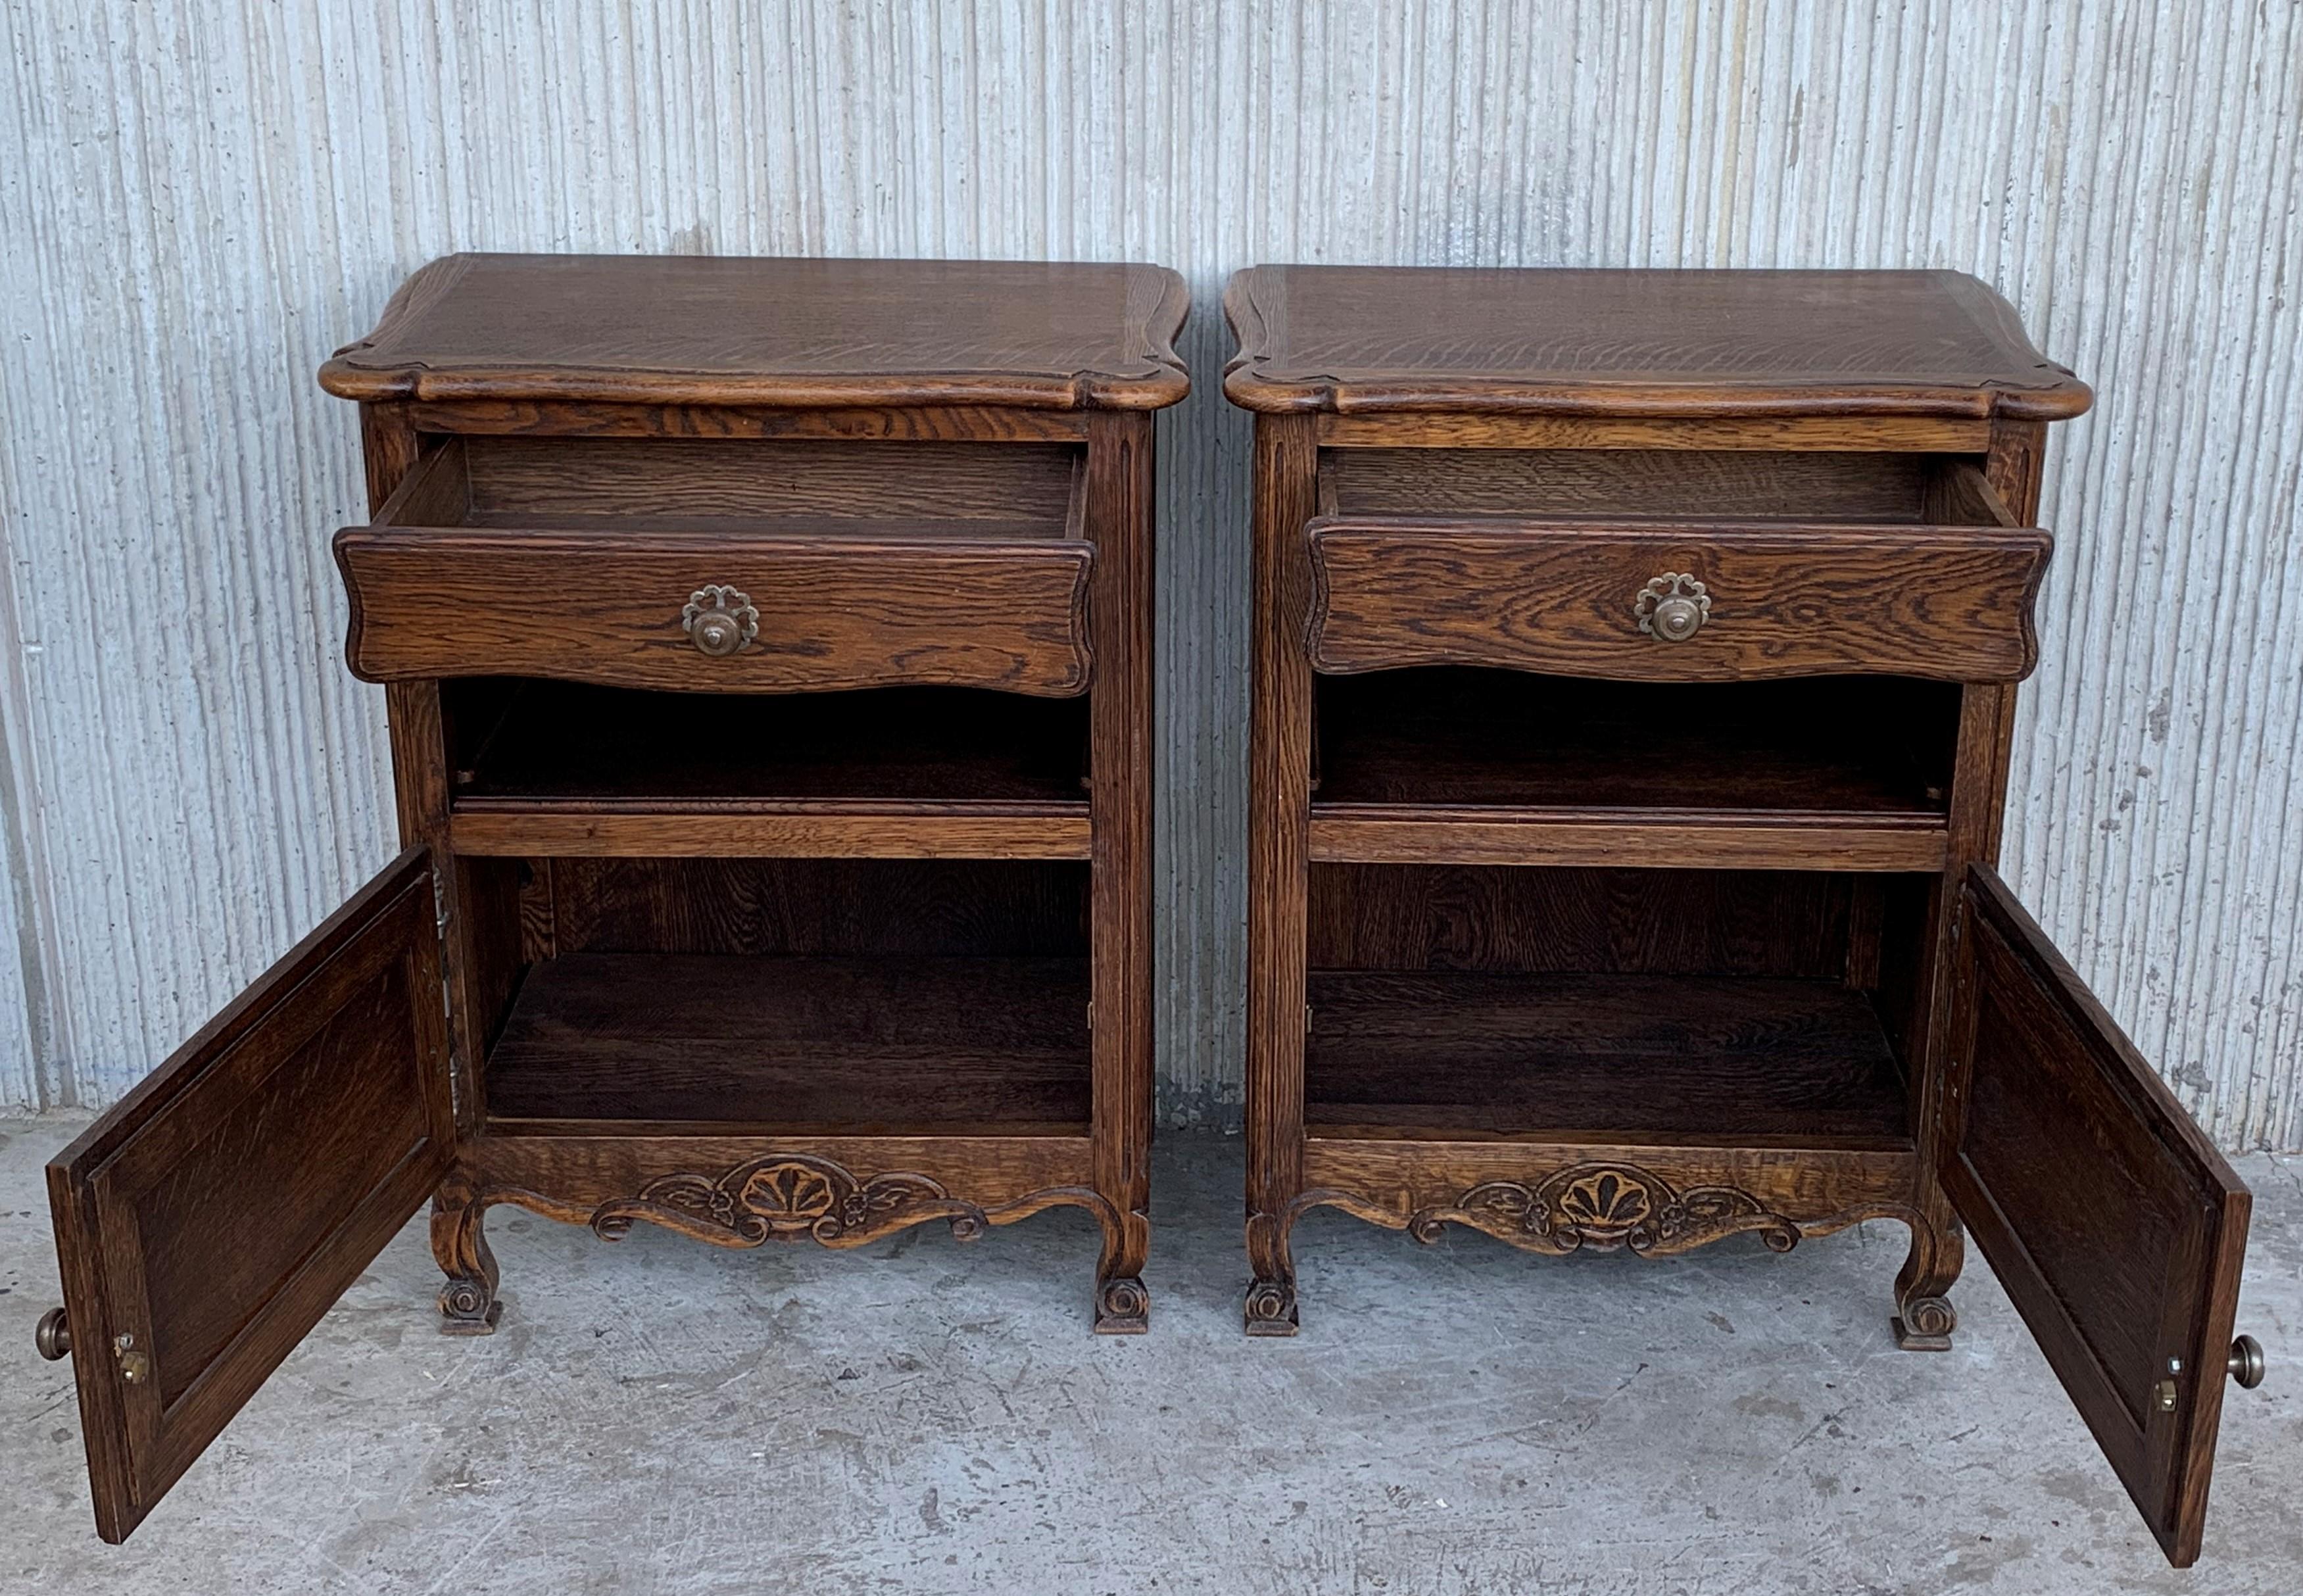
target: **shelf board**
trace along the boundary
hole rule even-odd
[[[1084,859],[1091,857],[1092,828],[1086,803],[956,803],[938,806],[883,800],[708,800],[621,803],[483,798],[458,800],[452,812],[449,840],[457,854],[491,857],[628,857]]]
[[[540,961],[528,973],[486,1064],[485,1091],[490,1121],[620,1122],[719,1124],[806,1135],[1085,1134],[1091,1106],[1088,960],[1076,958],[811,958],[587,953]]]
[[[1314,862],[1404,863],[1911,872],[1940,872],[1948,855],[1946,817],[1935,814],[1512,807],[1493,806],[1314,803],[1310,818],[1310,857]]]
[[[1304,1112],[1307,1137],[1398,1139],[1503,1136],[1535,1141],[1624,1144],[1682,1141],[1903,1150],[1911,1146],[1905,1090],[1883,1026],[1866,993],[1835,982],[1721,976],[1312,970]]]

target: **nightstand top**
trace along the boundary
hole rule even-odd
[[[337,352],[319,372],[328,393],[359,401],[507,401],[829,408],[967,404],[1062,410],[1158,409],[1182,399],[1189,384],[1171,343],[1188,308],[1185,288],[1175,272],[1146,265],[679,257],[460,254],[432,262],[401,286],[373,334]]]
[[[2030,345],[2011,305],[1978,279],[1955,272],[1489,269],[1261,266],[1235,274],[1225,304],[1240,348],[1224,383],[1231,401],[1255,411],[1483,411],[1630,416],[1928,415],[2062,418],[2083,413],[2092,400],[2087,385]]]

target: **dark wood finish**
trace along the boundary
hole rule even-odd
[[[848,527],[865,536],[942,534],[972,538],[1076,536],[1081,451],[1059,444],[919,442],[778,441],[662,438],[583,438],[478,435],[454,439],[439,452],[437,471],[449,481],[441,512],[385,511],[397,524],[630,529],[728,527],[819,535]]]
[[[1686,975],[1501,973],[1489,970],[1314,970],[1307,986],[1312,1013],[1306,1063],[1306,1135],[1327,1135],[1338,1126],[1415,1127],[1425,1132],[1622,1143],[1702,1137],[1756,1146],[1776,1137],[1805,1145],[1910,1147],[1903,1087],[1879,1019],[1864,995],[1835,981]]]
[[[1923,527],[1902,528],[1718,523],[1664,527],[1616,522],[1520,521],[1502,529],[1477,521],[1345,516],[1315,519],[1307,531],[1315,580],[1307,648],[1319,671],[1360,671],[1436,664],[1489,665],[1629,680],[1704,682],[1869,671],[1968,682],[2018,680],[2037,663],[2031,607],[2051,545],[2044,532]],[[1641,631],[1636,603],[1649,584],[1675,572],[1691,576],[1706,588],[1709,611],[1693,635],[1677,642]]]
[[[652,406],[773,406],[810,409],[1001,406],[1054,410],[1162,408],[1183,398],[1188,383],[1171,346],[1189,302],[1177,274],[1152,266],[947,261],[463,254],[435,261],[408,279],[371,334],[339,351],[321,370],[322,384],[339,397],[366,401],[591,402]]]
[[[1310,826],[1310,858],[1315,862],[1421,863],[1505,866],[1537,863],[1564,866],[1600,866],[1629,862],[1671,867],[1691,865],[1725,869],[1801,869],[1885,872],[1940,870],[1948,854],[1942,823],[1924,815],[1695,811],[1651,808],[1613,810],[1514,810],[1470,806],[1334,804],[1315,806]]]
[[[404,856],[64,1155],[51,1178],[100,1532],[124,1536],[426,1194],[446,1330],[486,1334],[502,1313],[484,1215],[507,1201],[616,1238],[644,1221],[728,1247],[801,1239],[847,1248],[934,1220],[962,1239],[1062,1204],[1097,1219],[1096,1328],[1144,1328],[1150,1111],[1151,410],[1183,396],[1181,279],[1148,266],[453,257],[416,274],[372,335],[327,364],[325,384],[359,401],[371,522],[340,537],[356,668],[384,684]],[[701,653],[681,622],[691,595],[715,584],[744,590],[762,629],[724,658]]]
[[[1465,970],[1553,974],[1685,975],[1714,975],[1786,979],[1837,979],[1846,968],[1854,880],[1811,872],[1319,864],[1311,868],[1306,899],[1306,951],[1312,967],[1388,971]]]
[[[1224,383],[1231,401],[1256,411],[1542,413],[1615,417],[1843,416],[2062,418],[2084,412],[2091,399],[2086,385],[2031,347],[2009,304],[1977,279],[1952,272],[1497,270],[1269,266],[1236,274],[1224,302],[1240,346]]]
[[[2189,1566],[2200,1545],[2250,1206],[2248,1190],[1995,873],[1975,863],[1962,882],[1957,1026],[1949,1092],[1955,1107],[1942,1178],[1957,1208],[2172,1563]]]
[[[1834,678],[1724,685],[1632,684],[1491,670],[1431,668],[1322,679],[1316,688],[1321,759],[1313,816],[1334,806],[1438,805],[1486,808],[1727,811],[1904,815],[1942,825],[1946,812],[1959,692],[1933,683],[1895,678]]]
[[[1253,1278],[1244,1304],[1249,1334],[1292,1335],[1297,1324],[1295,1284],[1287,1237],[1304,1184],[1303,1111],[1311,773],[1313,753],[1312,678],[1300,625],[1311,601],[1311,572],[1302,528],[1316,512],[1317,434],[1310,416],[1270,414],[1254,419],[1252,545],[1253,585],[1245,1091],[1246,1243]]]
[[[708,404],[648,404],[561,399],[545,401],[467,398],[451,401],[364,405],[363,410],[395,408],[423,431],[471,436],[555,436],[863,441],[1038,443],[1082,441],[1086,436],[1086,411],[981,405],[845,408],[824,410]]]
[[[1087,705],[970,689],[906,688],[748,697],[619,689],[536,680],[516,684],[516,692],[454,697],[460,724],[451,777],[454,812],[613,805],[688,813],[814,802],[862,802],[959,811],[1089,813]]]
[[[947,1061],[957,1101],[920,1110],[933,1136],[865,1136],[754,1117],[704,1124],[632,1099],[613,1119],[522,1119],[517,1138],[472,1126],[433,1224],[451,1330],[491,1327],[497,1276],[481,1220],[502,1200],[620,1234],[647,1187],[738,1178],[862,1202],[877,1218],[831,1245],[940,1217],[969,1232],[1064,1202],[1091,1209],[1103,1231],[1097,1328],[1142,1328],[1149,1114],[1150,418],[1140,413],[1180,397],[1181,280],[1157,268],[763,261],[686,262],[460,258],[418,274],[372,337],[331,363],[324,380],[427,439],[371,500],[375,528],[346,534],[357,640],[384,625],[359,562],[389,540],[404,603],[390,689],[445,682],[438,773],[437,832],[460,884],[489,882],[488,913],[452,916],[447,937],[474,970],[456,1034],[482,1035],[516,1082],[526,1017],[559,961],[717,954],[771,959],[1055,959],[1082,970],[1096,1010],[1076,1136],[964,1119],[968,1061]],[[762,612],[760,638],[724,660],[696,653],[677,621],[689,593],[707,582],[739,587]],[[576,601],[525,636],[486,588],[523,585]],[[637,579],[692,553],[713,561],[653,609]],[[507,1019],[499,989],[507,968],[523,976]],[[996,688],[1035,702],[908,687]]]
[[[1903,413],[1820,415],[1733,414],[1585,415],[1526,411],[1488,413],[1464,410],[1358,413],[1318,412],[1315,435],[1320,448],[1571,450],[1867,452],[1898,455],[1916,451],[1978,455],[1993,444],[1995,421]]]
[[[1084,805],[972,805],[933,811],[912,805],[827,800],[748,806],[737,803],[667,813],[654,806],[634,812],[610,806],[556,803],[547,806],[460,806],[448,831],[450,846],[458,856],[502,857],[531,857],[917,858],[956,859],[1089,859],[1092,850],[1092,824]]]
[[[1465,1226],[1539,1254],[1615,1249],[1655,1257],[1743,1235],[1779,1250],[1866,1217],[1899,1220],[1912,1239],[1894,1288],[1898,1346],[1947,1348],[1966,1218],[2173,1562],[2197,1555],[2246,1201],[2213,1151],[1989,874],[2004,808],[2018,680],[2033,664],[2030,611],[2049,543],[2036,526],[2046,423],[2085,410],[2087,388],[2030,347],[2004,301],[1976,281],[1945,273],[1622,273],[1261,267],[1236,277],[1226,305],[1241,345],[1226,392],[1257,415],[1247,1206],[1250,1331],[1287,1334],[1297,1316],[1289,1229],[1322,1205],[1428,1240]],[[1666,571],[1703,582],[1711,608],[1680,643],[1639,632],[1634,596]]]
[[[838,958],[870,955],[909,957],[1085,957],[1091,952],[1087,916],[1092,869],[1079,863],[803,858],[559,858],[548,862],[557,951],[702,953]]]
[[[963,685],[1061,697],[1085,691],[1091,663],[1084,613],[1092,548],[1084,542],[848,541],[737,533],[621,533],[610,539],[572,532],[373,528],[340,531],[334,547],[353,608],[347,658],[355,675],[377,681],[505,673],[697,692],[766,692],[913,684]],[[690,595],[713,585],[738,587],[757,611],[757,638],[725,657],[703,654],[682,625]]]
[[[122,1541],[436,1186],[454,1153],[430,857],[411,848],[289,953],[48,1165],[48,1178],[98,1531],[106,1541]]]
[[[1938,475],[1975,470],[1963,460],[1944,468],[1931,455],[1822,452],[1368,447],[1328,449],[1320,463],[1322,515],[1556,517],[1671,516],[1727,520],[1778,519],[1802,522],[1911,524],[1932,519],[1981,525],[1967,514],[1931,517],[1922,512],[1930,481]]]
[[[1090,1111],[1088,961],[1084,958],[769,958],[680,954],[573,953],[544,962],[530,974],[489,1059],[486,1106],[491,1127],[511,1119],[730,1121],[777,1127],[782,1135],[910,1134],[941,1125],[1044,1125],[1085,1135]]]
[[[1320,679],[1316,690],[1321,763],[1310,815],[1312,859],[1480,864],[1630,865],[1908,871],[1942,869],[1947,842],[1946,800],[1957,688],[1897,679],[1828,679],[1726,685],[1624,684],[1491,671],[1426,669]]]

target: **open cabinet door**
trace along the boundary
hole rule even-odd
[[[48,1166],[49,1190],[97,1526],[105,1541],[122,1541],[438,1185],[454,1150],[440,953],[428,853],[406,851]]]
[[[1977,864],[1964,876],[1949,1110],[1955,1119],[1943,1184],[2172,1564],[2186,1567],[2198,1556],[2250,1205],[2247,1188],[1992,870]]]

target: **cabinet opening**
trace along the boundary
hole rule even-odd
[[[1091,1105],[1087,866],[1066,861],[559,857],[498,862],[492,954],[511,972],[484,1073],[486,1114],[498,1130],[537,1121],[646,1121],[825,1134],[1086,1134]]]
[[[1921,1018],[1917,972],[1927,935],[1929,876],[1784,872],[1313,864],[1310,874],[1306,1134],[1315,1136],[1491,1137],[1630,1144],[1669,1142],[1907,1150],[1914,1144],[1907,1070]]]
[[[500,808],[574,804],[706,810],[747,803],[857,800],[928,805],[1051,806],[1085,812],[1089,699],[1036,697],[965,688],[896,688],[816,694],[754,695],[685,694],[529,680],[467,679],[443,684],[453,802],[460,808]]]
[[[377,525],[615,532],[740,530],[817,537],[1001,539],[1079,536],[1084,452],[1076,445],[714,438],[561,438],[474,435],[451,439],[429,453],[376,516]]]
[[[1477,518],[1697,519],[1710,521],[1783,519],[1813,523],[2012,526],[2015,521],[1978,470],[1979,458],[1912,453],[1668,450],[1348,449],[1323,451],[1319,469],[1321,514]]]
[[[1810,811],[1944,815],[1959,710],[1957,685],[1890,677],[1827,677],[1737,683],[1621,683],[1467,667],[1427,667],[1316,679],[1312,808],[1364,805],[1547,808]]]

